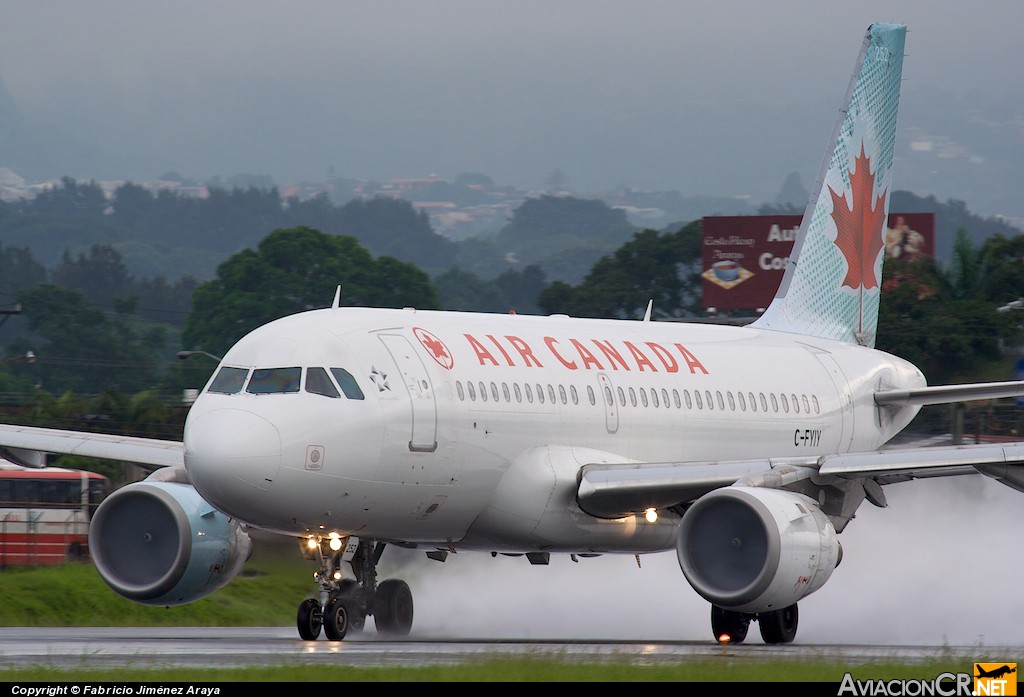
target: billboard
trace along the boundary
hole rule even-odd
[[[726,313],[736,311],[760,312],[768,306],[779,286],[802,219],[802,215],[765,215],[761,216],[711,216],[703,218],[702,257],[703,262],[702,281],[703,308],[707,313]],[[913,258],[917,256],[934,257],[934,213],[891,213],[888,218],[885,250],[889,257]]]

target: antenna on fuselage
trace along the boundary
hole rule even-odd
[[[337,310],[340,306],[340,301],[341,287],[340,283],[337,287],[332,306],[332,310]]]
[[[643,318],[643,322],[649,322],[651,318],[652,311],[653,305],[653,298],[649,302]]]

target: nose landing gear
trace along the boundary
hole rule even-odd
[[[413,599],[408,584],[399,579],[387,579],[378,585],[376,581],[376,567],[386,545],[382,542],[350,538],[332,546],[328,538],[321,540],[310,538],[302,541],[305,555],[320,562],[316,577],[320,587],[319,598],[307,598],[300,603],[297,614],[297,627],[299,635],[303,640],[317,640],[322,630],[328,640],[340,641],[349,634],[362,632],[368,616],[373,616],[378,633],[406,636],[410,633],[413,619]],[[355,579],[343,577],[340,567],[343,562],[350,563]]]

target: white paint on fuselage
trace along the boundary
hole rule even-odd
[[[254,525],[293,535],[332,530],[365,536],[447,544],[482,536],[472,525],[488,507],[511,463],[525,451],[542,446],[580,446],[641,462],[705,461],[812,455],[877,448],[909,423],[916,410],[901,410],[892,421],[881,421],[871,395],[879,387],[912,388],[924,385],[922,374],[906,361],[872,349],[779,332],[693,323],[596,320],[578,318],[351,308],[312,311],[284,318],[251,332],[226,354],[221,364],[249,368],[314,366],[346,368],[360,384],[365,400],[335,399],[304,392],[268,395],[203,393],[191,408],[185,434],[186,465],[199,492],[228,514]],[[235,487],[249,476],[241,457],[225,464],[196,449],[190,426],[203,422],[215,423],[221,410],[244,410],[274,423],[282,445],[276,480]],[[406,375],[379,335],[403,335],[417,354],[435,410],[413,409]],[[410,449],[411,441],[429,431],[414,429],[413,419],[434,413],[433,449]],[[608,405],[606,386],[615,402]]]

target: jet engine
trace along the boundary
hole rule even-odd
[[[89,543],[94,564],[102,579],[119,595],[144,605],[165,606],[184,604],[201,598],[223,586],[238,574],[252,549],[251,539],[241,525],[219,512],[203,499],[190,484],[147,480],[122,487],[106,498],[97,509],[90,526]]]
[[[786,608],[818,589],[826,582],[841,559],[841,548],[833,525],[812,499],[803,495],[783,490],[738,486],[716,489],[698,499],[683,515],[676,545],[679,564],[687,580],[700,595],[717,606],[739,612],[757,613]]]

